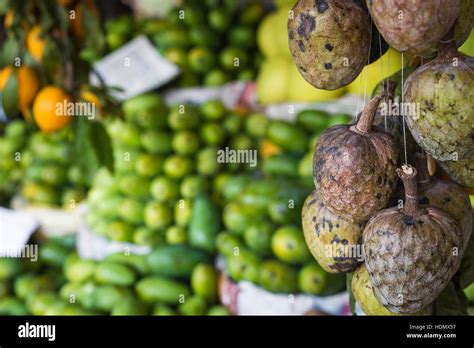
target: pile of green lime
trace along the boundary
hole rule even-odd
[[[54,237],[39,245],[39,256],[37,260],[6,258],[0,258],[0,315],[229,315],[227,309],[217,304],[217,274],[207,255],[184,246],[167,246],[157,249],[149,255],[137,255],[122,253],[109,255],[104,261],[80,259],[74,250],[75,240],[73,236]]]
[[[22,157],[22,151],[28,139],[28,131],[27,126],[23,121],[15,120],[9,123],[5,126],[4,133],[0,138],[0,206],[8,205],[10,199],[16,192],[23,175],[23,166],[21,165]]]
[[[60,207],[67,209],[74,209],[86,196],[89,183],[89,179],[84,175],[75,159],[73,143],[73,130],[69,127],[67,127],[58,132],[46,134],[41,132],[37,132],[31,135],[26,146],[22,152],[22,158],[20,163],[23,168],[24,172],[21,182],[21,194],[26,199],[29,204],[37,206]]]
[[[152,38],[158,49],[163,55],[176,64],[182,69],[182,75],[179,81],[180,86],[194,86],[198,85],[211,86],[217,86],[233,80],[248,81],[254,79],[262,59],[257,48],[254,35],[259,22],[265,15],[266,11],[261,1],[206,1],[184,0],[181,6],[173,9],[168,15],[166,21],[153,25],[149,23],[143,26],[145,31],[151,34]]]

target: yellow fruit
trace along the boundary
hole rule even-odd
[[[41,32],[41,28],[39,25],[35,25],[28,33],[26,39],[26,45],[29,52],[33,57],[36,61],[40,62],[42,58],[44,51],[45,45],[45,41],[44,39],[40,37]]]
[[[78,41],[82,42],[84,41],[86,34],[84,30],[83,19],[83,6],[86,6],[93,15],[98,16],[99,12],[95,5],[93,0],[88,0],[84,3],[80,3],[74,7],[75,17],[70,19],[72,31]]]
[[[282,151],[281,147],[280,147],[271,141],[266,139],[261,142],[260,149],[260,153],[264,159],[265,158],[275,155],[280,154]]]
[[[397,72],[402,68],[402,54],[391,47],[383,56],[371,64],[365,67],[355,80],[347,86],[348,91],[351,93],[363,96],[366,92],[369,97],[376,85],[378,85],[382,79],[392,75]],[[407,66],[410,58],[406,55],[404,55],[404,65]]]
[[[90,103],[94,105],[96,112],[96,114],[102,114],[103,112],[102,104],[100,99],[97,95],[92,92],[87,90],[82,90],[79,96],[79,99]]]
[[[73,116],[68,115],[64,107],[65,104],[72,102],[72,99],[65,91],[58,87],[52,86],[45,86],[38,94],[33,105],[33,113],[35,121],[41,130],[46,133],[53,132],[62,128],[73,121]]]
[[[289,49],[287,33],[288,9],[285,7],[271,14],[264,18],[259,27],[257,33],[257,42],[261,51],[265,57],[276,57],[280,56],[292,59],[291,53]]]
[[[295,64],[291,64],[289,73],[288,96],[289,101],[296,102],[319,102],[331,100],[335,99],[339,97],[346,92],[346,88],[341,88],[336,90],[330,91],[318,89],[313,86],[304,79],[299,72]]]
[[[260,69],[257,79],[256,87],[257,91],[258,99],[261,104],[268,104],[288,101],[288,90],[290,66],[294,64],[293,62],[283,57],[273,57],[263,62]]]
[[[39,87],[39,82],[38,77],[34,69],[25,66],[17,69],[15,71],[16,76],[18,80],[18,98],[19,96],[18,105],[19,109],[30,106],[35,96],[38,91]],[[3,90],[12,72],[12,67],[8,66],[0,72],[0,90]]]
[[[9,66],[8,66],[1,70],[0,71],[0,91],[4,89],[7,82],[11,74],[12,70],[13,69]]]
[[[13,18],[14,14],[12,10],[8,10],[6,14],[5,13],[4,21],[4,25],[6,29],[10,28],[13,22]]]

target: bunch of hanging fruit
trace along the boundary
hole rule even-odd
[[[351,1],[343,0],[299,0],[289,13],[288,32],[290,48],[299,71],[305,79],[317,88],[332,90],[345,86],[356,78],[364,67],[389,45],[408,56],[412,66],[382,82],[376,89],[373,96],[352,125],[336,125],[326,130],[319,138],[313,160],[313,174],[315,189],[306,200],[302,213],[305,239],[314,257],[326,271],[336,273],[353,273],[351,290],[362,310],[368,315],[425,314],[441,314],[437,301],[446,289],[453,289],[455,295],[474,281],[459,271],[472,232],[472,209],[467,190],[474,188],[474,59],[458,52],[457,48],[467,39],[474,22],[474,5],[471,0],[396,1],[384,0]],[[450,180],[441,180],[431,175],[437,163],[447,174]],[[396,113],[389,107],[394,103],[401,112]]]

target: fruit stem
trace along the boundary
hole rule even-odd
[[[418,200],[417,179],[416,181],[417,172],[415,168],[408,164],[404,164],[402,167],[397,169],[397,173],[400,178],[403,182],[405,191],[405,202],[403,210],[406,215],[412,216],[416,216],[419,210],[418,204]]]
[[[375,115],[379,104],[381,100],[385,97],[386,93],[385,92],[371,99],[363,110],[355,128],[362,133],[369,133],[371,130]]]
[[[429,173],[427,160],[428,160],[427,156],[423,154],[419,153],[415,153],[416,161],[416,168],[418,173],[417,180],[419,185],[422,186],[426,186],[430,184],[431,182],[431,177]]]
[[[457,49],[455,40],[449,40],[447,41],[440,41],[438,45],[438,57],[449,58],[450,58],[454,57],[458,55],[458,51]]]

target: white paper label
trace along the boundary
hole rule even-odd
[[[19,211],[16,211],[0,207],[0,257],[20,257],[24,250],[23,249],[33,233],[39,226],[38,221],[31,214]]]
[[[109,87],[118,87],[123,91],[111,93],[119,100],[125,100],[137,95],[147,92],[165,84],[177,76],[180,72],[179,68],[158,53],[156,49],[145,36],[139,36],[122,47],[113,52],[94,64],[94,70],[100,75],[104,82]],[[90,83],[96,86],[100,86],[100,81],[96,73],[90,72]]]

